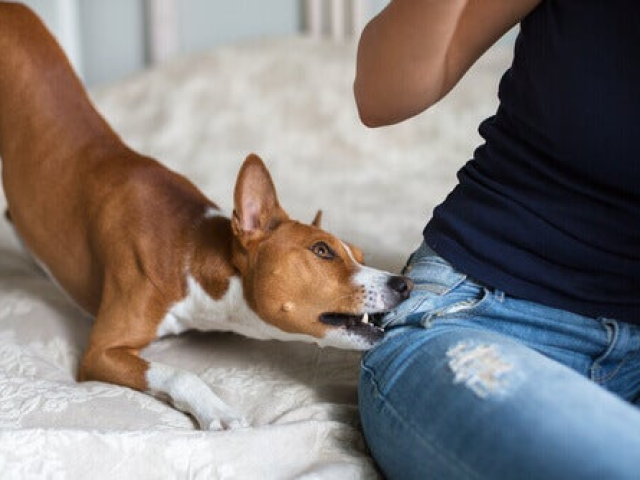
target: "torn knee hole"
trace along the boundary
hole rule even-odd
[[[449,359],[448,365],[454,375],[454,384],[463,383],[479,397],[484,398],[504,391],[508,384],[505,374],[513,369],[513,365],[508,362],[503,358],[495,345],[483,344],[478,345],[463,341],[450,348],[446,354]]]

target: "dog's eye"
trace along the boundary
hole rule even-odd
[[[331,248],[324,242],[317,242],[310,247],[311,252],[317,256],[323,259],[334,259],[335,254]]]

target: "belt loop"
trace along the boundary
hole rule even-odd
[[[501,290],[497,289],[493,289],[493,293],[495,300],[499,302],[500,303],[504,303],[505,297],[505,292],[504,292]]]

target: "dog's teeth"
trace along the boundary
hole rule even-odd
[[[365,313],[364,314],[361,321],[363,322],[361,323],[368,324],[369,322],[369,320],[368,315],[369,314]]]

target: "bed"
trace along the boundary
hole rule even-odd
[[[190,334],[164,339],[148,349],[145,356],[197,372],[225,400],[247,416],[252,427],[236,431],[206,432],[196,430],[192,420],[161,401],[126,388],[97,382],[77,383],[74,375],[92,323],[31,262],[21,249],[7,221],[0,221],[0,470],[2,478],[182,478],[225,479],[244,478],[366,479],[379,477],[361,434],[357,408],[357,383],[360,354],[304,344],[254,341],[229,334]],[[162,160],[167,166],[188,176],[226,212],[231,212],[233,185],[242,160],[250,151],[260,154],[270,169],[284,207],[294,218],[310,222],[318,208],[324,209],[324,228],[364,248],[368,264],[398,272],[407,254],[419,244],[424,223],[455,182],[455,171],[467,160],[480,139],[476,132],[479,121],[495,110],[498,78],[511,59],[510,47],[491,49],[449,96],[425,115],[391,128],[371,130],[360,125],[351,94],[355,49],[354,43],[297,37],[248,42],[180,58],[117,83],[90,92],[96,105],[121,136],[135,149]],[[4,209],[4,195],[0,194],[0,208]]]

